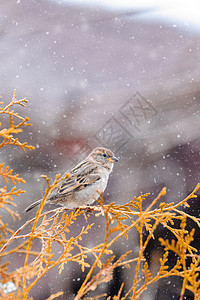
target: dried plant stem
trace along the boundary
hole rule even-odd
[[[199,190],[200,186],[200,183],[198,183],[195,188],[192,192],[193,193],[191,193],[183,200],[179,202],[175,205],[174,204],[173,209],[177,209],[175,208],[182,206],[180,205],[186,204],[187,206],[187,201],[192,198],[196,198],[197,196],[194,194]]]
[[[99,263],[102,256],[107,248],[108,241],[109,235],[108,231],[109,231],[110,220],[109,220],[107,212],[105,210],[106,227],[106,231],[104,243],[102,249],[100,253],[94,262],[92,266],[87,274],[85,279],[80,288],[77,295],[76,296],[74,300],[78,300],[82,298],[85,293],[84,293],[87,288],[88,288],[88,284],[87,284],[93,273],[98,263]]]
[[[7,255],[8,253],[5,254],[3,253],[6,248],[11,244],[13,240],[20,238],[22,238],[22,239],[27,236],[24,235],[20,236],[17,235],[21,232],[21,231],[33,222],[35,221],[36,217],[35,217],[31,219],[30,219],[14,232],[14,233],[8,240],[0,250],[0,257],[3,256]],[[55,212],[61,212],[59,207],[55,209],[51,210],[44,213],[40,215],[40,218],[44,216],[46,216]],[[62,212],[64,209],[66,208],[62,208]],[[29,234],[27,235],[28,237],[29,235]],[[25,243],[27,243],[26,241]]]
[[[60,174],[59,174],[57,175],[56,176],[54,182],[52,186],[49,185],[49,179],[46,178],[48,186],[48,187],[45,192],[44,196],[41,202],[34,221],[29,239],[27,247],[27,251],[24,264],[25,269],[28,265],[28,260],[31,248],[32,242],[38,221],[40,219],[42,211],[47,200],[51,193],[55,187],[60,176]],[[24,276],[23,279],[23,299],[26,299],[27,295],[26,280],[26,276]]]

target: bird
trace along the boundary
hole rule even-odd
[[[63,176],[63,180],[61,180],[59,184],[53,191],[47,201],[48,203],[57,204],[64,206],[68,209],[72,209],[87,205],[91,205],[96,200],[99,198],[101,193],[106,189],[110,173],[112,172],[114,163],[118,162],[118,158],[114,156],[112,151],[103,147],[97,147],[82,161],[68,171],[69,177]],[[42,199],[40,199],[27,207],[25,211],[27,212],[29,211],[41,203]]]

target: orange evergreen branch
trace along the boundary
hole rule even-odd
[[[45,300],[52,300],[58,297],[63,295],[63,294],[62,290],[61,292],[59,292],[55,294],[53,294],[48,298]]]
[[[25,183],[25,180],[24,179],[19,177],[19,174],[15,174],[15,175],[12,174],[13,170],[11,168],[9,171],[9,166],[8,166],[3,169],[4,165],[4,163],[0,164],[0,174],[8,185],[9,182],[8,181],[9,178],[11,180],[13,184],[20,183]]]
[[[23,150],[27,150],[26,149],[30,150],[34,149],[34,147],[30,145],[27,144],[27,142],[20,142],[19,139],[13,136],[23,131],[23,127],[30,126],[32,126],[32,124],[28,123],[29,119],[28,117],[23,117],[21,116],[11,108],[18,105],[25,107],[26,107],[25,103],[29,102],[25,99],[27,98],[16,100],[16,91],[15,89],[13,96],[13,97],[10,103],[4,107],[0,107],[0,114],[3,114],[9,116],[9,128],[6,128],[0,129],[0,136],[3,140],[0,144],[0,148],[1,148],[7,145],[14,145],[19,147]],[[15,123],[14,118],[19,121],[17,122],[19,123]],[[3,104],[1,101],[0,105]],[[0,126],[2,126],[1,122]]]

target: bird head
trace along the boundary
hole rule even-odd
[[[93,162],[106,168],[111,172],[113,167],[113,164],[119,160],[116,158],[111,150],[101,147],[97,147],[99,148],[95,148],[89,156],[90,160],[94,161]]]

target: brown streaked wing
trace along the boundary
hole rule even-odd
[[[79,172],[77,173],[81,172],[86,168],[92,165],[91,164],[89,161],[83,161],[81,162],[70,170],[70,174],[73,174]]]
[[[101,179],[100,175],[98,173],[98,168],[95,166],[87,162],[87,166],[86,164],[80,166],[79,172],[77,168],[73,174],[72,172],[70,178],[65,179],[57,189],[50,199],[51,200],[64,196],[70,193],[79,191],[85,188],[90,185],[94,184],[97,181]]]

